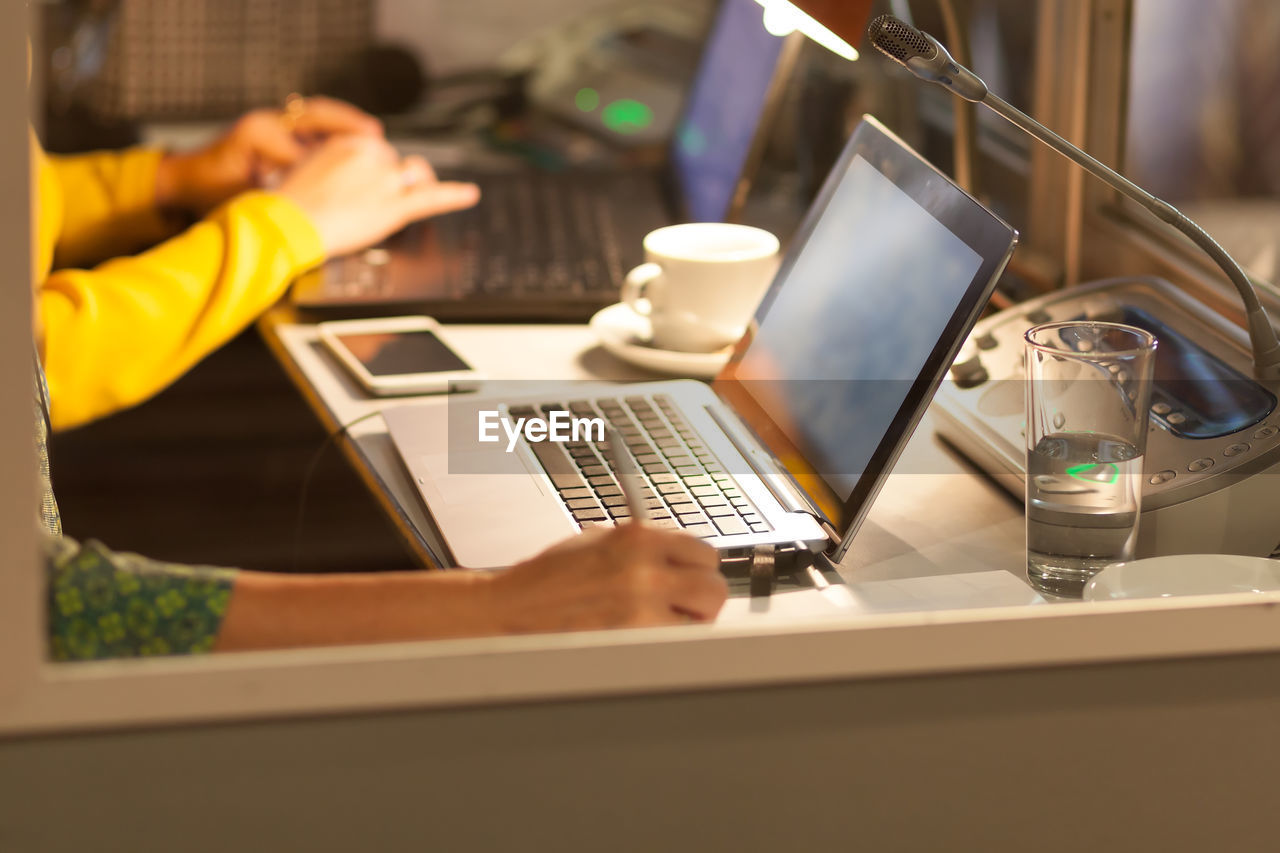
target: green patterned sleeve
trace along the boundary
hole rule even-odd
[[[82,544],[67,537],[47,536],[44,543],[44,558],[48,587],[48,631],[52,659],[62,661],[180,654],[208,652],[213,646],[233,588],[236,570],[162,563],[133,554],[113,552],[92,539]]]

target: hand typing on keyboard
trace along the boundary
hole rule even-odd
[[[328,256],[332,257],[370,246],[416,220],[470,207],[480,199],[477,186],[468,183],[439,181],[429,164],[420,157],[401,158],[385,139],[348,136],[326,141],[284,177],[276,192],[294,202],[311,220]]]
[[[727,584],[720,571],[717,550],[685,533],[632,524],[612,529],[593,529],[553,547],[493,578],[491,588],[494,607],[501,632],[531,632],[649,626],[714,620],[727,596]]]

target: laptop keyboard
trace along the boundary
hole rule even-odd
[[[629,198],[627,186],[635,177],[612,172],[596,174],[515,172],[464,176],[480,185],[482,201],[474,208],[441,217],[435,221],[443,244],[459,248],[461,261],[450,284],[456,297],[479,296],[502,298],[549,297],[614,301],[627,265],[639,258],[623,256],[615,214],[618,198]],[[631,255],[639,253],[640,234]]]
[[[771,529],[687,423],[666,395],[585,400],[508,408],[510,416],[549,418],[552,412],[565,411],[578,418],[602,417],[632,455],[645,482],[641,497],[655,526],[671,529],[682,529],[701,537],[766,532]],[[528,443],[576,522],[583,528],[614,525],[631,517],[622,491],[613,474],[606,442],[560,443],[545,441]]]

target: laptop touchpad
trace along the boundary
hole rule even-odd
[[[456,506],[480,503],[488,504],[514,502],[539,498],[544,495],[537,482],[523,464],[518,454],[510,454],[509,470],[495,471],[495,460],[501,456],[491,453],[424,454],[420,459],[428,475],[427,480],[443,503]]]

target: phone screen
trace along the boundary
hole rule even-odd
[[[356,357],[371,375],[376,376],[467,371],[473,369],[431,331],[427,330],[401,332],[346,334],[338,335],[337,339]]]

